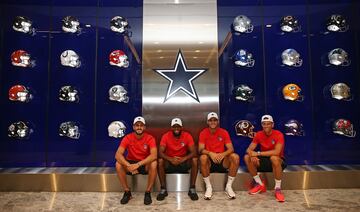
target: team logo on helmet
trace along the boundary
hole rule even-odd
[[[32,131],[30,127],[24,122],[23,121],[19,121],[11,124],[8,128],[8,137],[19,139],[21,139],[28,138],[30,134]]]
[[[283,32],[298,32],[302,29],[301,28],[299,24],[298,21],[294,16],[290,15],[282,17],[280,24],[280,27]]]
[[[127,56],[123,51],[119,50],[115,50],[111,52],[109,56],[109,64],[112,65],[120,67],[127,68],[129,65],[128,57]]]
[[[11,55],[11,59],[12,65],[20,67],[33,67],[35,65],[35,61],[31,60],[31,58],[30,54],[23,50],[15,50]]]
[[[110,27],[112,31],[116,32],[121,33],[121,34],[128,33],[129,28],[130,28],[127,20],[123,17],[120,16],[116,16],[112,18],[110,22]]]
[[[294,49],[287,49],[283,51],[281,55],[282,61],[283,64],[288,66],[299,67],[301,66],[303,61],[302,60],[300,57],[300,54]]]
[[[354,137],[356,136],[356,132],[353,128],[353,124],[348,120],[344,119],[338,119],[333,122],[333,133],[341,135],[348,137]]]
[[[78,102],[79,100],[79,98],[78,93],[79,93],[77,89],[71,86],[62,86],[59,91],[59,100],[67,102]]]
[[[298,85],[294,84],[288,84],[284,86],[282,90],[283,96],[284,99],[292,101],[300,101],[300,102],[304,100],[304,96],[301,93],[301,89]]]
[[[29,89],[22,85],[15,85],[10,88],[8,93],[9,97],[8,96],[9,100],[14,101],[24,102],[28,102],[32,99],[32,95],[29,90]]]
[[[62,30],[65,32],[74,33],[79,32],[81,31],[80,24],[79,20],[75,17],[73,16],[67,16],[62,19]]]
[[[254,128],[253,124],[250,121],[246,120],[241,120],[237,122],[235,126],[235,131],[237,136],[242,136],[252,138],[255,136],[255,132],[253,132]]]
[[[304,136],[305,134],[303,128],[303,124],[298,121],[294,119],[290,119],[292,120],[288,120],[285,124],[285,133],[286,135],[297,136]]]
[[[254,102],[255,100],[255,96],[252,95],[253,91],[253,89],[249,87],[249,86],[245,84],[241,84],[241,85],[235,87],[233,93],[234,91],[235,99],[247,102]]]
[[[108,135],[109,137],[120,138],[124,136],[125,135],[126,127],[123,122],[119,121],[114,121],[110,123],[108,127]]]
[[[24,33],[33,35],[35,32],[35,30],[32,25],[32,21],[28,18],[23,16],[16,16],[13,22],[12,28],[16,31]]]
[[[252,67],[254,66],[255,62],[254,58],[253,60],[253,55],[251,53],[244,49],[241,49],[237,51],[233,57],[233,58],[235,65],[239,66]]]
[[[350,91],[350,87],[344,83],[337,83],[333,85],[332,85],[330,89],[331,94],[333,99],[342,100],[348,101],[352,100],[352,96]]]
[[[345,19],[342,15],[336,14],[334,14],[330,16],[327,21],[326,26],[329,31],[336,32],[344,32],[348,30],[349,28],[349,27]]]
[[[329,63],[333,65],[340,66],[349,66],[351,62],[348,57],[348,53],[344,50],[340,48],[336,48],[332,50],[328,53],[328,55]]]
[[[72,121],[67,121],[69,122],[64,122],[60,124],[59,131],[59,135],[63,137],[66,137],[74,139],[79,139],[80,136],[79,127],[76,123]]]
[[[128,103],[129,99],[128,95],[127,97],[127,92],[123,86],[119,85],[113,85],[109,90],[109,99],[113,101],[124,102],[124,103]]]
[[[75,68],[79,68],[81,66],[81,62],[79,57],[77,53],[75,51],[71,50],[64,50],[60,56],[61,63],[63,66],[67,66]]]
[[[251,21],[247,16],[243,15],[240,15],[236,17],[235,18],[232,26],[234,31],[238,33],[250,33],[252,32],[254,27],[251,23]]]

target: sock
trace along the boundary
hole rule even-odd
[[[228,178],[227,182],[226,187],[232,187],[232,184],[235,178],[236,177],[228,176]]]
[[[258,174],[254,176],[253,175],[253,179],[256,180],[254,181],[260,185],[264,185],[263,184],[260,178],[259,174]]]
[[[281,180],[276,180],[275,178],[275,189],[281,189]]]
[[[206,187],[212,187],[211,184],[209,175],[208,177],[203,178],[206,185]]]

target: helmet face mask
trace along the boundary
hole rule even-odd
[[[352,96],[351,94],[350,87],[344,83],[337,83],[333,85],[332,85],[330,89],[331,94],[332,98],[339,100],[343,100],[348,101],[352,100]]]
[[[60,57],[61,63],[63,66],[67,66],[75,68],[79,68],[81,66],[81,62],[79,57],[75,51],[71,50],[65,50],[61,55]]]
[[[81,31],[80,27],[80,23],[78,19],[75,17],[71,16],[67,16],[62,19],[62,30],[65,32],[74,33],[79,32]]]
[[[284,16],[281,20],[280,27],[282,31],[287,32],[299,32],[301,28],[299,24],[298,25],[298,21],[294,16],[288,15],[290,16]]]
[[[235,97],[235,99],[248,102],[253,102],[255,101],[255,97],[252,95],[253,91],[248,85],[242,84],[238,86],[234,89]]]
[[[344,32],[348,30],[349,28],[349,27],[346,22],[345,18],[341,15],[337,14],[333,14],[328,18],[326,26],[328,31],[337,32]]]
[[[129,99],[128,95],[127,97],[127,92],[123,86],[119,85],[113,85],[109,90],[109,99],[112,101],[116,101],[121,102],[128,103]]]
[[[59,135],[63,137],[65,136],[66,137],[74,139],[79,139],[80,137],[80,135],[79,128],[75,122],[69,121],[70,122],[65,122],[61,123],[60,127],[59,128]]]
[[[27,125],[26,123],[22,121],[17,121],[19,122],[12,123],[8,128],[8,137],[19,139],[24,139],[29,137],[29,136],[32,131]]]
[[[26,17],[22,16],[16,16],[13,22],[13,26],[12,26],[14,30],[20,32],[28,34],[33,34],[34,32],[34,28],[32,26],[32,21]]]
[[[294,49],[287,49],[283,51],[281,55],[282,61],[283,64],[289,66],[298,67],[302,66],[302,62],[303,62],[301,58],[300,59],[300,54]]]
[[[254,58],[253,60],[253,55],[251,53],[244,49],[239,49],[241,50],[238,50],[234,56],[233,55],[235,65],[239,66],[252,67],[254,66],[255,62]]]
[[[254,27],[251,23],[251,21],[247,16],[243,15],[236,16],[233,22],[233,30],[238,33],[250,33],[252,32]]]
[[[118,121],[113,121],[108,127],[108,133],[109,137],[120,138],[124,136],[126,131],[126,126],[122,123],[124,122]]]
[[[288,84],[284,86],[282,90],[283,96],[283,97],[285,100],[296,101],[302,102],[304,99],[304,97],[305,96],[301,95],[301,89],[298,85],[294,84]]]
[[[241,120],[236,123],[235,128],[236,135],[241,136],[252,138],[254,137],[255,133],[256,132],[253,132],[254,127],[252,123],[250,121],[246,120]]]
[[[343,119],[338,119],[333,122],[333,133],[341,135],[348,137],[354,137],[356,136],[356,132],[357,131],[353,130],[353,125],[349,120]]]
[[[123,34],[123,33],[127,33],[129,26],[128,21],[124,18],[120,16],[116,16],[112,18],[110,22],[110,27],[112,31],[117,32]]]
[[[332,50],[328,53],[328,55],[329,63],[336,66],[348,66],[352,63],[351,62],[348,57],[348,53],[344,50],[340,48],[336,48]]]
[[[77,89],[71,86],[62,86],[59,92],[59,100],[67,102],[79,102],[79,98]]]
[[[285,133],[286,135],[297,136],[304,136],[305,134],[303,129],[303,125],[299,122],[297,120],[291,119],[285,123]]]
[[[121,50],[115,50],[111,52],[109,56],[109,64],[115,66],[121,67],[123,68],[127,68],[129,67],[129,63],[127,55]]]

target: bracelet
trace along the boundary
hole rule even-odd
[[[140,162],[139,161],[137,164],[140,168],[141,166]]]

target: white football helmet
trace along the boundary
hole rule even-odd
[[[75,51],[71,50],[65,50],[61,55],[60,57],[61,63],[63,66],[67,66],[76,68],[80,67],[81,63],[81,62],[78,55],[77,55]]]
[[[108,127],[108,133],[109,137],[120,138],[124,136],[125,135],[126,127],[123,123],[124,122],[118,121],[113,121],[113,123],[112,121]]]
[[[124,102],[124,103],[128,103],[129,99],[128,95],[127,97],[127,92],[123,86],[119,85],[113,85],[109,90],[109,99],[113,101]]]
[[[281,55],[282,61],[283,64],[289,66],[299,67],[301,66],[303,61],[302,60],[300,57],[300,54],[294,49],[287,49],[283,51]]]
[[[233,27],[234,31],[241,33],[250,33],[252,32],[254,27],[251,23],[251,21],[247,16],[243,15],[236,16],[233,22]]]
[[[340,66],[338,65],[345,66],[349,66],[351,62],[348,57],[348,53],[344,50],[340,48],[336,48],[332,50],[331,50],[328,54],[329,63],[333,65]]]

